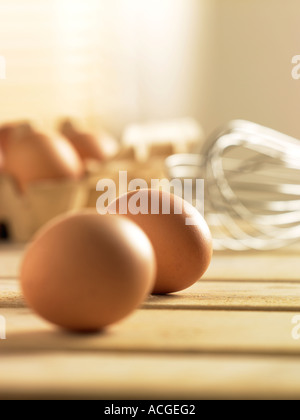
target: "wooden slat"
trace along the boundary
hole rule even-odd
[[[0,244],[0,278],[18,278],[19,268],[24,251],[25,245],[14,245]]]
[[[298,251],[262,253],[216,253],[211,267],[203,280],[184,292],[168,296],[153,296],[137,311],[124,321],[102,333],[91,335],[81,335],[64,332],[41,319],[26,308],[21,295],[18,280],[18,270],[24,250],[22,246],[2,246],[0,248],[0,315],[6,317],[7,329],[7,340],[0,340],[0,398],[43,398],[166,399],[249,398],[285,399],[300,399],[300,342],[292,339],[293,317],[300,314],[300,283]]]
[[[203,281],[184,291],[177,294],[166,296],[151,296],[143,308],[150,309],[173,309],[224,310],[263,311],[281,311],[300,312],[300,284],[296,283],[273,283],[269,282],[265,283],[241,282],[231,282],[225,281],[221,282],[209,281]]]
[[[299,248],[292,249],[288,251],[284,250],[271,252],[215,252],[212,263],[203,280],[228,281],[294,281],[300,283],[299,264]],[[0,278],[17,278],[19,273],[19,269],[24,251],[24,246],[20,245],[0,245]]]
[[[255,282],[280,281],[291,281],[300,282],[299,263],[299,250],[288,252],[284,251],[264,252],[235,252],[215,253],[211,266],[205,278],[209,281],[213,280],[224,281],[251,281]]]
[[[181,356],[114,354],[66,353],[59,352],[55,353],[40,353],[33,355],[0,355],[0,398],[52,398],[64,399],[90,398],[109,400],[120,399],[131,400],[140,399],[144,400],[155,399],[163,400],[180,399],[279,399],[300,398],[300,360],[291,358],[248,358],[233,356],[218,357],[207,355],[191,355],[187,357]]]
[[[19,281],[10,279],[4,280],[6,279],[0,279],[0,309],[5,308],[21,308],[26,307],[20,288]]]
[[[281,311],[300,312],[300,284],[288,283],[263,283],[241,282],[206,282],[199,282],[194,286],[182,292],[176,294],[165,296],[151,296],[143,306],[144,309],[173,309],[179,310],[186,309],[213,310],[276,311]],[[21,308],[26,306],[21,293],[18,281],[12,280],[0,280],[0,308]]]
[[[34,315],[27,309],[1,309],[1,315],[7,319],[7,341],[0,341],[0,352],[20,352],[29,351],[36,352],[42,350],[53,351],[128,352],[167,353],[197,354],[201,353],[218,354],[278,355],[295,355],[300,356],[300,342],[293,340],[292,335],[292,313],[263,312],[252,312],[169,310],[141,310],[136,312],[125,321],[111,328],[104,333],[84,336],[66,333],[43,321]]]

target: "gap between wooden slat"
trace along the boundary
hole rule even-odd
[[[279,281],[300,282],[299,263],[299,249],[292,250],[290,251],[285,250],[269,252],[215,252],[211,265],[203,280],[205,281],[227,281],[272,282]],[[18,278],[19,267],[24,253],[24,245],[0,245],[0,278]]]
[[[96,352],[178,354],[218,354],[271,355],[286,356],[291,355],[300,357],[300,341],[293,338],[292,333],[294,326],[292,321],[295,314],[276,312],[263,313],[259,312],[201,311],[184,310],[180,311],[169,310],[137,311],[124,321],[108,329],[104,333],[84,335],[67,333],[49,324],[33,314],[27,309],[8,309],[0,311],[7,321],[7,340],[0,342],[0,353],[6,353],[10,354],[31,352],[35,353],[49,351],[53,352],[60,351],[77,352],[86,351],[92,353]]]
[[[264,284],[260,283],[243,282],[239,283],[233,282],[198,282],[196,285],[184,291],[172,295],[160,296],[150,296],[141,308],[148,310],[166,310],[170,309],[175,310],[217,310],[240,311],[267,311],[300,312],[300,285],[289,283],[268,283]],[[27,307],[21,293],[18,281],[6,280],[0,280],[0,308],[22,308]]]

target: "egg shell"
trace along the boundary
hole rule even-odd
[[[30,125],[24,124],[13,126],[6,129],[5,136],[2,141],[3,161],[3,165],[2,172],[12,176],[15,180],[21,191],[26,191],[29,185],[39,181],[63,179],[67,180],[78,180],[84,175],[84,169],[79,156],[73,147],[62,137],[51,137],[35,131]]]
[[[162,191],[146,190],[140,190],[138,193],[134,191],[122,196],[110,205],[109,212],[113,214],[115,211],[119,214],[120,208],[128,210],[126,217],[134,222],[143,229],[149,238],[154,248],[158,267],[156,282],[153,290],[153,294],[165,294],[177,292],[186,289],[202,278],[210,265],[213,253],[212,238],[209,228],[206,222],[199,212],[190,204],[179,197]],[[139,197],[139,204],[141,207],[138,214],[132,214],[129,207],[132,199],[136,202],[136,197]],[[152,200],[157,200],[159,209],[158,214],[152,214]],[[164,202],[170,202],[170,214],[164,214],[163,205]],[[181,214],[175,214],[178,208],[182,209]],[[187,218],[192,225],[186,225]]]
[[[13,128],[13,125],[9,124],[7,124],[5,125],[0,127],[0,174],[4,172],[4,150],[5,146]]]
[[[111,136],[104,132],[98,135],[94,135],[94,134],[77,129],[71,121],[67,121],[61,124],[60,130],[63,135],[68,139],[75,148],[83,161],[90,160],[95,160],[100,162],[105,161],[113,157],[117,154],[119,150],[119,146],[116,140]]]
[[[86,211],[60,218],[52,222],[39,233],[26,252],[21,269],[21,285],[24,297],[28,305],[43,318],[63,328],[82,332],[100,330],[123,319],[140,306],[150,293],[154,284],[156,273],[156,263],[153,249],[149,240],[140,228],[129,220],[123,217],[102,216]]]

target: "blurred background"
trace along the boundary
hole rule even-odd
[[[299,2],[295,0],[220,0],[12,0],[0,0],[0,54],[7,59],[7,81],[1,81],[0,109],[2,121],[31,118],[50,124],[63,115],[85,117],[92,125],[103,124],[119,136],[126,124],[151,119],[190,116],[200,121],[207,134],[229,119],[243,118],[263,124],[300,138],[300,129],[298,121],[298,102],[300,86],[291,76],[292,57],[299,53]]]
[[[9,0],[0,0],[0,55],[6,60],[6,80],[0,80],[0,125],[20,121],[30,121],[46,133],[58,132],[58,122],[65,117],[83,124],[84,130],[96,136],[102,129],[118,142],[135,147],[135,151],[117,150],[91,169],[85,161],[84,171],[90,175],[88,182],[91,196],[79,199],[68,184],[59,192],[57,184],[52,192],[42,186],[24,191],[29,182],[48,179],[45,174],[29,173],[37,160],[43,162],[33,144],[40,137],[26,126],[10,134],[11,144],[17,144],[15,151],[7,145],[7,134],[0,133],[0,171],[4,176],[0,182],[0,225],[6,226],[8,218],[21,221],[21,214],[12,215],[16,209],[26,209],[28,220],[39,220],[39,226],[54,215],[64,210],[85,205],[95,208],[97,180],[107,177],[115,179],[120,169],[130,171],[130,177],[148,179],[162,177],[165,159],[173,153],[194,151],[212,131],[231,120],[244,119],[269,127],[300,139],[300,128],[298,110],[300,82],[292,78],[292,58],[300,53],[299,46],[300,29],[298,19],[300,8],[298,0],[202,0]],[[20,141],[30,137],[36,156],[25,162],[24,153],[17,159]],[[176,125],[141,131],[136,126],[153,121],[181,121],[182,125]],[[84,137],[65,126],[63,133],[79,151]],[[70,176],[70,161],[64,160],[64,171],[56,172],[53,178],[62,177],[63,172],[74,181],[74,166]],[[166,146],[165,151],[153,152],[151,135]],[[44,212],[60,196],[66,197],[54,211]],[[18,183],[17,187],[7,184],[8,177]],[[90,147],[94,148],[96,140],[89,137]],[[15,236],[28,239],[27,232]],[[20,233],[21,225],[13,229]],[[293,210],[299,206],[295,201]],[[115,147],[111,141],[109,148]]]

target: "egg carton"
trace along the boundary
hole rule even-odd
[[[101,192],[97,192],[97,185],[100,180],[107,179],[114,181],[116,186],[117,194],[120,188],[119,181],[120,171],[126,171],[128,183],[134,179],[143,179],[151,185],[151,179],[159,179],[163,177],[164,158],[153,158],[145,165],[128,158],[129,159],[118,159],[102,164],[91,162],[87,169],[87,173],[83,180],[79,181],[70,181],[66,180],[52,181],[45,181],[32,184],[24,194],[20,192],[14,180],[9,176],[0,174],[0,237],[5,237],[14,242],[24,243],[30,241],[34,234],[49,221],[57,216],[72,210],[79,210],[83,208],[91,208],[96,209],[96,204]]]
[[[165,159],[177,152],[189,153],[198,148],[204,137],[204,132],[197,122],[191,119],[180,119],[182,120],[166,121],[155,123],[150,123],[139,125],[130,125],[125,128],[122,139],[120,153],[113,159],[109,161],[100,163],[95,161],[91,161],[87,162],[87,170],[89,174],[89,192],[88,207],[95,207],[99,194],[96,190],[97,182],[102,179],[114,180],[118,192],[120,190],[119,179],[119,173],[126,171],[128,183],[133,180],[140,179],[145,180],[150,188],[152,180],[168,178],[165,169]]]
[[[142,163],[133,159],[129,158],[116,159],[105,163],[100,164],[96,162],[89,162],[88,167],[89,178],[88,185],[88,194],[87,207],[96,208],[96,204],[101,192],[97,191],[97,185],[100,180],[105,180],[107,179],[115,183],[117,196],[118,196],[120,191],[124,192],[124,189],[127,188],[130,182],[137,179],[145,181],[150,189],[151,185],[151,181],[154,179],[161,179],[166,178],[165,169],[165,156],[149,158],[148,162]],[[126,172],[127,185],[120,185],[120,172]]]
[[[114,180],[116,187],[117,195],[120,190],[119,177],[120,171],[126,171],[128,184],[135,179],[143,179],[150,188],[152,179],[161,179],[166,177],[165,170],[165,158],[176,152],[190,152],[192,147],[197,146],[203,137],[203,130],[194,120],[187,119],[176,121],[127,127],[124,133],[121,151],[114,159],[101,163],[93,161],[88,162],[86,166],[86,177],[80,181],[47,181],[36,183],[30,186],[25,194],[20,193],[14,180],[9,176],[0,174],[0,237],[8,235],[10,240],[17,242],[28,242],[36,232],[50,220],[66,212],[83,208],[96,208],[97,200],[101,193],[97,191],[97,185],[100,180],[105,179]]]
[[[134,153],[134,158],[139,162],[144,163],[148,162],[149,158],[154,155],[163,155],[167,156],[179,153],[190,153],[196,151],[204,141],[205,135],[203,128],[197,121],[192,118],[181,118],[181,119],[154,121],[141,124],[132,124],[127,126],[124,131],[122,138],[122,145],[125,149],[132,148]]]
[[[2,226],[2,232],[13,242],[28,242],[38,230],[49,221],[57,216],[69,211],[79,209],[85,206],[87,201],[88,193],[86,186],[86,179],[79,181],[72,181],[66,180],[40,182],[31,185],[25,193],[19,192],[16,184],[12,178],[6,175],[0,175],[0,226]]]

